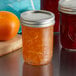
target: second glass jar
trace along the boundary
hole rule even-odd
[[[69,1],[65,0],[63,0],[59,2],[59,6],[60,16],[61,23],[60,24],[60,33],[61,43],[63,48],[68,49],[71,51],[75,51],[76,49],[76,8],[75,10],[76,6],[76,3],[75,5],[76,1],[74,0],[67,0]]]

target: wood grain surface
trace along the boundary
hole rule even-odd
[[[22,47],[22,36],[20,35],[15,35],[17,36],[12,39],[7,41],[0,41],[0,56],[2,56],[12,52],[17,50],[18,49]]]

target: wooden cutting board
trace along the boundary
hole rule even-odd
[[[21,35],[17,35],[17,36],[10,40],[6,41],[0,41],[0,56],[2,56],[12,52],[17,50],[22,47],[22,36]]]

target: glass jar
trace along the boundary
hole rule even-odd
[[[59,2],[59,6],[60,16],[61,23],[60,24],[60,34],[62,47],[73,51],[74,50],[76,50],[76,0],[63,0]]]
[[[24,61],[29,64],[34,65],[39,65],[48,64],[50,61],[52,57],[53,53],[53,30],[55,22],[54,18],[55,18],[53,13],[52,12],[44,11],[27,11],[29,12],[25,12],[21,14],[21,19],[22,31],[23,47],[23,53]]]
[[[60,25],[59,21],[59,17],[58,4],[59,0],[41,0],[41,9],[44,10],[50,11],[54,13],[55,14],[55,18],[56,24],[55,22],[54,32],[59,32],[59,23]]]

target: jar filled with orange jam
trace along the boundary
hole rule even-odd
[[[53,54],[53,32],[55,21],[55,17],[53,13],[51,12],[46,11],[42,10],[38,11],[32,11],[24,12],[21,14],[21,18],[22,32],[23,48],[23,57],[25,62],[32,65],[42,65],[47,64],[51,61]]]

